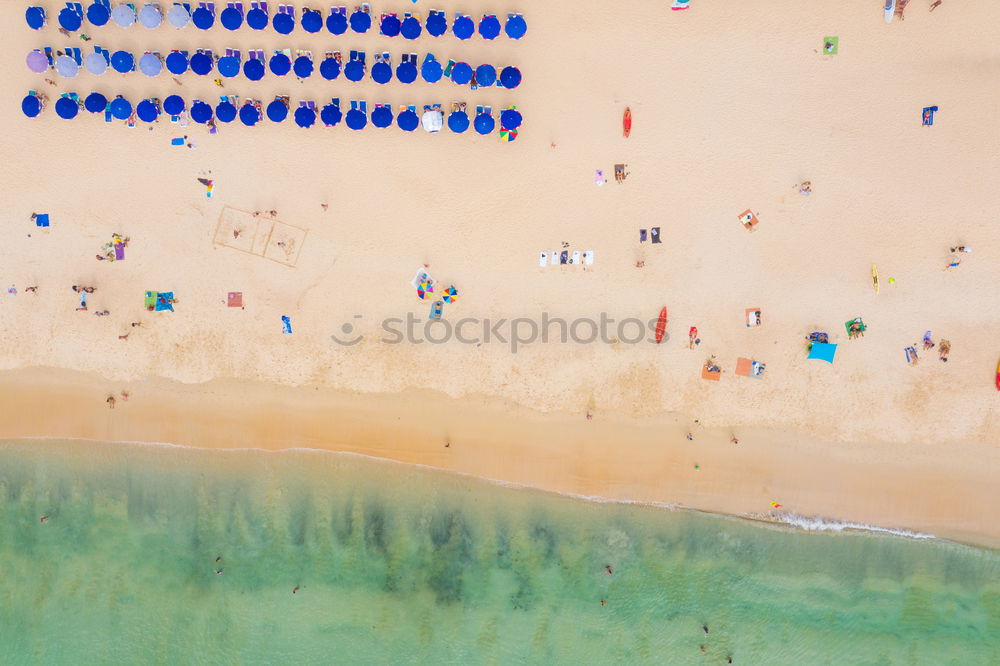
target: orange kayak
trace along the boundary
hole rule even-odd
[[[627,139],[630,135],[631,127],[632,123],[632,119],[631,112],[629,107],[627,107],[624,112],[623,121],[623,136]]]
[[[661,343],[666,332],[667,318],[667,308],[663,307],[659,315],[655,332],[655,340],[657,344]]]

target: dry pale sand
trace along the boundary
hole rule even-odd
[[[413,44],[377,37],[210,31],[90,28],[95,43],[114,49],[331,48],[405,51],[522,67],[525,82],[514,92],[435,85],[236,79],[221,90],[206,79],[82,74],[49,87],[20,63],[29,48],[73,44],[50,26],[37,34],[24,27],[22,2],[0,5],[11,39],[0,151],[8,161],[0,176],[5,205],[0,285],[19,287],[18,296],[0,294],[2,436],[71,436],[233,446],[302,446],[357,451],[561,491],[756,515],[778,500],[788,511],[925,531],[995,546],[1000,533],[992,514],[1000,503],[996,371],[1000,237],[987,218],[997,203],[1000,48],[986,27],[1000,22],[1000,5],[986,0],[949,1],[930,14],[922,1],[909,3],[906,21],[885,25],[878,0],[753,3],[695,0],[689,12],[669,12],[666,2],[525,7],[530,32],[521,42],[422,38]],[[30,88],[63,91],[216,98],[220,93],[393,103],[517,104],[526,117],[523,132],[512,145],[479,136],[283,126],[186,128],[196,150],[167,145],[184,131],[164,120],[150,131],[92,117],[25,119],[17,103]],[[534,343],[512,353],[506,344],[382,345],[380,320],[429,310],[408,285],[415,269],[426,262],[435,277],[462,290],[445,317],[651,317],[668,305],[672,339],[662,345]],[[305,230],[294,267],[212,243],[225,206],[251,211],[276,209],[281,222]],[[906,366],[902,352],[928,329],[953,343],[948,364],[924,353],[917,367]],[[825,329],[840,346],[835,365],[805,359],[804,335]],[[596,251],[595,265],[538,268],[538,251],[560,249]],[[115,231],[132,238],[125,262],[97,262],[93,256]],[[180,300],[174,314],[142,311],[145,289],[173,290]],[[72,284],[95,284],[90,311],[109,309],[109,318],[76,311]],[[767,362],[762,381],[733,376],[739,355]],[[329,339],[347,321],[366,337],[355,347],[340,347]],[[717,384],[699,379],[700,366],[713,353],[727,372]],[[858,315],[870,326],[866,338],[848,342],[842,323]],[[478,13],[522,8],[442,1],[434,6]],[[974,246],[957,270],[945,272],[949,245]],[[760,212],[759,229],[748,234],[735,219],[746,207]],[[662,227],[663,244],[638,243],[638,228]],[[125,387],[133,399],[108,411],[104,397]],[[51,213],[52,228],[37,231],[28,219],[32,211]],[[746,329],[743,310],[761,306],[764,325]],[[838,56],[818,53],[825,35],[840,36]],[[632,138],[620,137],[624,106],[634,111]],[[939,105],[934,127],[920,126],[921,107]],[[224,307],[229,290],[243,291],[246,310]],[[884,282],[876,298],[868,274],[877,262]],[[687,327],[699,327],[702,346],[687,350]],[[611,166],[628,163],[628,182],[615,184]],[[195,180],[209,173],[217,185],[212,199]],[[290,315],[296,333],[282,336],[279,316]],[[811,179],[814,193],[804,198],[792,186]],[[610,182],[596,188],[593,170],[603,169]],[[398,2],[374,10],[409,10],[413,4]]]

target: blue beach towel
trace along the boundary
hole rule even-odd
[[[39,214],[35,216],[36,227],[49,227],[50,223],[49,214]]]
[[[292,334],[292,330],[289,316],[281,316],[283,331],[281,331],[285,334]]]

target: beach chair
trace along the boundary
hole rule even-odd
[[[75,61],[77,65],[82,67],[83,61],[82,52],[80,48],[75,47],[71,47],[66,49],[66,53]]]
[[[448,63],[443,73],[444,78],[449,78],[451,74],[452,70],[456,63],[456,61],[449,59]]]
[[[914,346],[909,346],[904,349],[906,359],[908,364],[912,366],[918,364],[918,356],[917,351]]]

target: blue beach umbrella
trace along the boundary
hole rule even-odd
[[[484,113],[479,113],[474,120],[474,127],[477,132],[482,135],[490,134],[495,129],[495,120],[491,115]]]
[[[326,25],[327,29],[331,34],[338,35],[344,34],[348,27],[348,20],[346,16],[338,11],[331,11],[331,13],[326,20]]]
[[[510,89],[516,88],[520,84],[522,79],[520,71],[517,67],[507,66],[500,72],[500,86]]]
[[[452,29],[454,34],[458,39],[463,40],[469,39],[475,33],[475,25],[471,18],[467,16],[459,16],[454,22]]]
[[[169,24],[175,28],[179,29],[187,26],[188,23],[191,22],[191,13],[188,7],[186,7],[180,4],[175,4],[167,11],[167,20]]]
[[[66,7],[61,10],[58,16],[58,21],[61,27],[69,32],[73,32],[79,29],[82,24],[82,17],[73,9]]]
[[[231,123],[236,117],[238,112],[236,106],[227,100],[220,102],[215,109],[215,116],[218,121],[225,123]]]
[[[468,84],[471,80],[473,73],[473,71],[470,65],[464,62],[458,62],[452,69],[451,77],[454,83],[460,85]]]
[[[371,69],[371,77],[376,83],[385,84],[389,82],[392,78],[392,69],[390,65],[384,62],[376,62]]]
[[[214,24],[215,18],[213,13],[206,8],[202,7],[199,7],[192,12],[192,21],[197,28],[204,30],[210,29]]]
[[[308,78],[312,74],[314,67],[312,59],[305,55],[303,55],[296,58],[293,65],[293,69],[296,76],[300,78]]]
[[[418,74],[416,66],[413,62],[408,61],[398,64],[396,71],[396,77],[401,83],[408,84],[413,83],[416,79]]]
[[[371,18],[369,14],[359,9],[352,13],[349,20],[350,26],[353,31],[359,33],[365,33],[371,28]]]
[[[409,16],[404,18],[401,23],[400,32],[405,39],[412,40],[417,39],[420,35],[422,30],[421,25],[418,19],[412,16]]]
[[[190,109],[190,118],[196,122],[202,124],[207,123],[213,116],[212,107],[208,104],[200,100],[193,103]]]
[[[151,4],[146,4],[139,10],[138,15],[139,22],[148,29],[156,29],[162,22],[162,14],[159,8]]]
[[[323,123],[327,126],[335,126],[342,120],[342,112],[337,104],[330,103],[324,106],[321,111],[320,117]]]
[[[391,109],[387,106],[383,105],[384,106],[376,106],[371,113],[371,122],[375,127],[384,128],[388,127],[392,124],[393,116]]]
[[[280,76],[286,75],[291,69],[291,61],[289,57],[284,54],[279,52],[274,54],[269,61],[269,66],[273,74]]]
[[[266,106],[266,114],[268,119],[272,122],[279,123],[284,121],[288,114],[288,107],[281,99],[275,99]]]
[[[45,22],[45,13],[43,7],[34,6],[26,8],[25,17],[27,24],[31,29],[38,30],[44,26]]]
[[[484,15],[479,24],[479,32],[482,37],[488,40],[492,40],[499,36],[501,29],[500,23],[496,16],[492,15]]]
[[[285,35],[289,34],[294,30],[295,24],[294,18],[290,15],[285,13],[278,13],[272,21],[273,29],[280,34]]]
[[[72,119],[79,113],[79,106],[77,102],[68,97],[62,97],[55,103],[55,109],[58,116],[64,119]]]
[[[123,97],[118,97],[110,101],[109,108],[112,116],[118,119],[123,120],[127,119],[132,113],[133,108],[130,102]]]
[[[455,133],[463,133],[469,128],[470,122],[468,114],[464,111],[453,111],[448,118],[448,126],[451,131]]]
[[[146,53],[140,58],[139,65],[139,70],[144,74],[151,77],[157,76],[162,72],[163,64],[159,58],[154,54],[150,53]]]
[[[316,118],[316,114],[315,110],[304,106],[300,106],[295,110],[294,117],[296,124],[300,127],[307,128],[312,126],[315,122]]]
[[[222,11],[219,17],[221,25],[228,30],[233,31],[237,30],[243,25],[243,15],[239,10],[233,7],[228,7]]]
[[[118,73],[127,73],[134,70],[134,57],[131,53],[120,50],[113,53],[111,57],[111,65]]]
[[[167,70],[171,73],[177,75],[184,74],[188,68],[188,59],[184,54],[175,51],[168,54],[165,60]]]
[[[516,15],[508,18],[505,27],[505,31],[508,37],[512,39],[520,39],[526,32],[526,24],[522,16]]]
[[[198,75],[207,75],[214,69],[214,63],[212,57],[204,53],[195,53],[190,60],[190,67],[193,72]]]
[[[96,75],[103,75],[109,67],[108,57],[102,53],[94,52],[87,55],[84,59],[84,65],[87,71]]]
[[[255,125],[260,119],[260,112],[251,104],[244,104],[239,111],[239,116],[244,125],[249,126]]]
[[[340,65],[335,58],[330,57],[323,60],[321,62],[319,70],[322,77],[327,80],[334,80],[339,76],[341,69]]]
[[[363,63],[355,60],[347,63],[344,68],[344,74],[347,79],[354,82],[357,82],[363,79],[365,72]]]
[[[345,123],[351,130],[361,130],[367,125],[367,117],[363,112],[357,109],[350,109],[345,116]]]
[[[395,15],[387,14],[381,18],[380,30],[382,34],[388,37],[394,37],[400,34],[401,24],[399,20]]]
[[[136,22],[137,17],[134,8],[128,4],[122,3],[114,7],[111,13],[111,17],[115,24],[122,28],[128,28]]]
[[[324,23],[322,15],[319,11],[311,10],[304,10],[300,22],[302,28],[309,33],[316,33],[322,30]]]
[[[86,13],[87,21],[91,24],[98,27],[106,25],[110,19],[110,10],[104,5],[95,2],[87,8]]]
[[[262,79],[266,72],[266,67],[262,59],[250,58],[244,63],[243,68],[244,74],[248,80],[254,81],[258,81]]]
[[[237,76],[240,72],[240,61],[234,56],[223,56],[218,61],[217,68],[220,75],[227,78],[231,78]]]
[[[447,30],[447,19],[443,13],[438,12],[429,16],[426,22],[425,26],[429,34],[434,37],[438,37],[444,34]]]
[[[267,26],[269,21],[267,12],[259,8],[252,8],[247,13],[246,18],[246,22],[249,27],[254,30],[264,30]]]
[[[398,127],[404,131],[411,132],[415,130],[420,124],[420,118],[413,110],[408,109],[398,114],[396,119]]]
[[[425,81],[429,83],[433,83],[439,81],[443,75],[443,70],[441,64],[436,60],[425,60],[421,68],[421,74]]]
[[[38,116],[41,111],[42,105],[41,101],[34,95],[28,95],[23,98],[21,108],[26,117],[33,118]]]
[[[144,122],[150,123],[155,122],[159,114],[155,104],[147,99],[141,101],[136,108],[136,114],[138,118]]]
[[[99,113],[105,111],[108,105],[108,101],[105,96],[97,92],[92,92],[84,99],[84,106],[85,110],[91,113]]]
[[[476,80],[479,86],[488,87],[493,85],[497,79],[497,74],[496,69],[491,65],[487,64],[483,64],[475,69]]]
[[[511,130],[515,129],[521,125],[522,121],[522,116],[516,109],[507,109],[502,112],[500,117],[501,125],[504,129]]]
[[[170,95],[163,100],[163,108],[166,113],[170,115],[178,115],[184,111],[185,107],[185,103],[184,99],[177,95]]]

